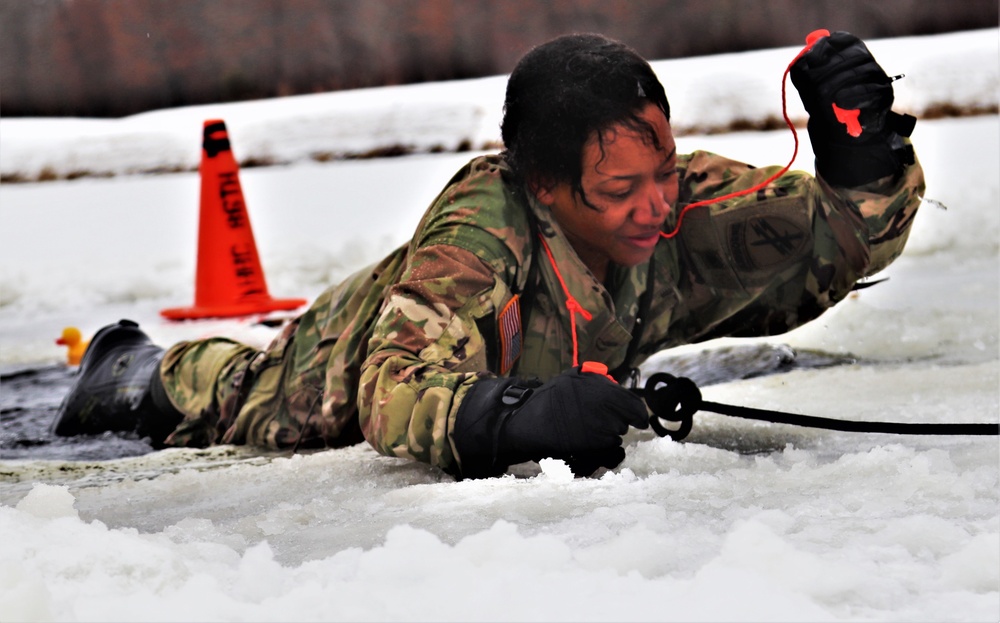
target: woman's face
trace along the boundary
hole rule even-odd
[[[570,184],[565,182],[537,189],[536,195],[541,203],[548,206],[576,252],[599,280],[603,282],[610,262],[631,268],[650,259],[660,236],[660,230],[678,197],[676,147],[669,123],[660,109],[650,102],[641,110],[640,117],[654,129],[659,145],[654,145],[647,135],[621,125],[613,126],[604,132],[600,144],[595,134],[583,148],[581,185],[585,196],[592,207],[588,206]]]

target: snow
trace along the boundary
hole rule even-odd
[[[624,464],[594,479],[573,479],[562,461],[542,461],[503,478],[458,482],[424,465],[378,456],[367,445],[303,455],[265,454],[238,447],[166,451],[110,461],[0,460],[0,620],[186,620],[993,621],[1000,619],[1000,450],[996,438],[865,435],[758,423],[701,412],[683,443],[632,430]],[[202,121],[225,118],[238,159],[276,160],[281,166],[241,169],[240,178],[272,295],[309,297],[407,239],[425,207],[452,173],[475,153],[423,153],[392,159],[321,161],[317,154],[357,153],[402,144],[420,153],[469,143],[477,150],[497,139],[504,77],[157,111],[122,119],[0,119],[0,170],[34,180],[44,168],[59,176],[83,170],[115,177],[0,185],[0,365],[55,363],[63,355],[53,343],[64,325],[75,324],[87,334],[120,317],[134,318],[160,343],[221,333],[263,345],[273,330],[242,320],[169,323],[158,310],[192,302],[197,217],[197,159]],[[889,281],[860,292],[810,325],[765,342],[855,356],[859,363],[703,386],[707,400],[816,415],[873,420],[948,422],[998,421],[1000,383],[1000,117],[986,116],[919,121],[913,138],[928,178],[928,192],[904,255],[883,274]],[[887,72],[907,74],[897,84],[897,109],[919,113],[936,105],[997,106],[999,33],[992,30],[868,42]],[[675,127],[693,129],[780,115],[780,77],[795,48],[655,62],[670,97]],[[704,148],[759,164],[787,163],[793,149],[789,131],[680,136],[679,150]],[[646,374],[668,364],[667,356],[744,343],[726,340],[665,354],[644,366]],[[803,135],[796,167],[811,170],[808,141]],[[791,89],[788,111],[803,114]],[[144,176],[155,168],[183,172]]]

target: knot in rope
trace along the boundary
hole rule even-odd
[[[579,351],[576,323],[576,315],[580,314],[584,319],[588,321],[592,320],[592,314],[581,305],[572,295],[559,269],[552,252],[544,236],[539,232],[539,238],[542,244],[559,283],[564,293],[565,299],[565,307],[569,312],[571,331],[572,345],[573,349],[572,354],[572,364],[574,368],[579,365]]]
[[[691,379],[684,377],[677,377],[663,372],[652,375],[648,380],[644,389],[644,398],[652,413],[649,422],[654,431],[660,436],[669,436],[676,441],[684,439],[692,429],[694,414],[701,408],[702,398],[699,388]],[[664,426],[663,421],[680,424],[676,430]]]
[[[580,314],[584,319],[588,321],[592,320],[592,314],[587,310],[572,296],[568,296],[565,305],[568,311],[572,314]]]

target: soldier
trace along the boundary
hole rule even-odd
[[[460,478],[500,475],[512,464],[549,457],[564,459],[579,476],[617,466],[625,455],[620,439],[630,426],[646,428],[648,413],[642,400],[612,379],[623,380],[652,353],[675,346],[725,336],[762,336],[782,333],[810,321],[845,297],[857,281],[880,270],[901,254],[925,184],[908,139],[913,119],[892,112],[892,82],[859,39],[842,31],[819,39],[791,68],[792,79],[810,115],[808,129],[816,157],[816,177],[795,170],[779,176],[755,191],[684,212],[686,206],[757,186],[779,173],[779,167],[757,168],[705,152],[677,154],[665,91],[647,62],[624,44],[596,35],[564,35],[526,53],[508,79],[502,127],[503,153],[475,158],[454,175],[428,209],[410,242],[323,294],[263,351],[217,337],[158,348],[133,322],[121,321],[98,331],[81,365],[79,379],[62,404],[53,431],[63,435],[134,429],[160,447],[247,444],[269,449],[335,448],[367,440],[379,453],[426,462]]]

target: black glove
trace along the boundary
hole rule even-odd
[[[809,115],[808,130],[816,158],[816,170],[828,182],[837,186],[856,187],[886,176],[899,174],[905,165],[914,163],[912,147],[904,143],[902,137],[910,135],[915,123],[914,117],[890,111],[894,100],[892,81],[878,64],[862,41],[850,33],[836,32],[818,39],[791,67],[790,76]]]
[[[463,400],[457,414],[453,438],[461,460],[461,476],[467,478],[488,477],[503,474],[510,465],[547,458],[564,459],[576,476],[589,476],[600,467],[614,468],[625,458],[625,452],[621,445],[621,438],[630,426],[648,428],[648,414],[644,401],[603,374],[584,372],[574,367],[546,383],[510,378],[482,379],[474,383]]]

